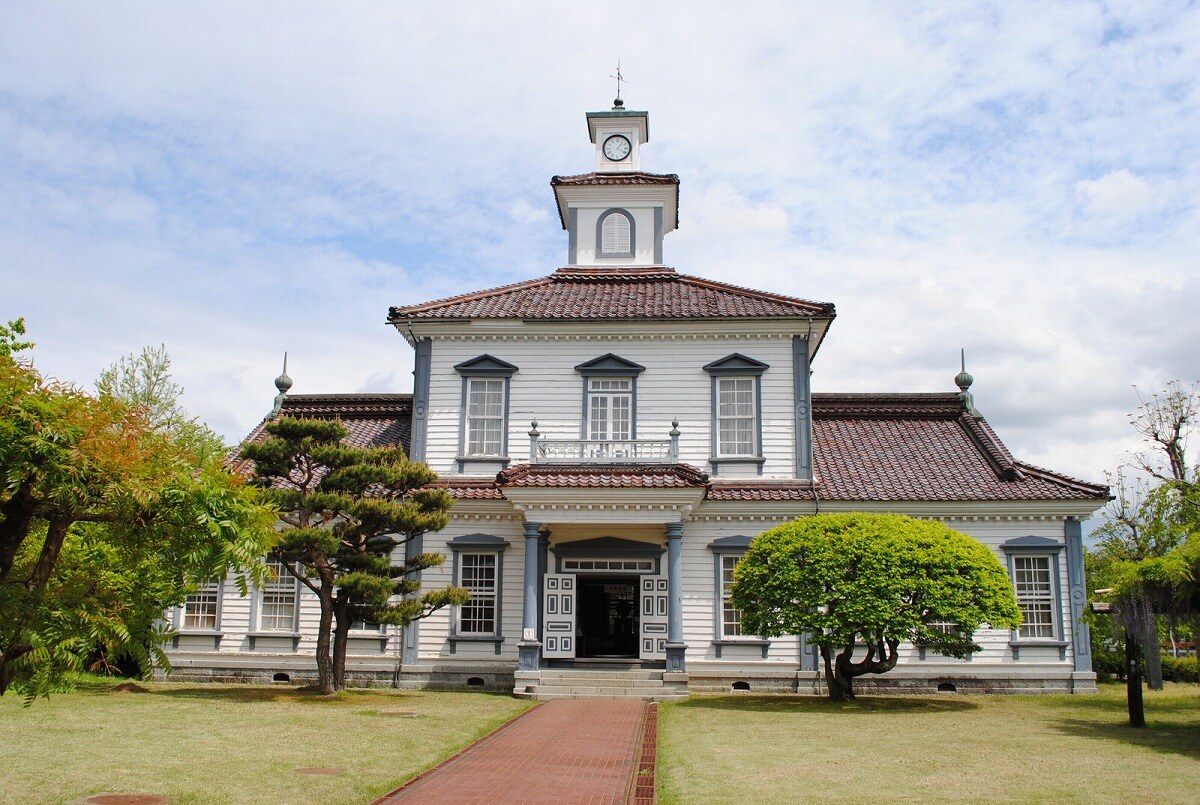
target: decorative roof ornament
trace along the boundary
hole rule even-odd
[[[617,89],[616,96],[613,102],[612,111],[623,111],[624,107],[624,103],[621,97],[621,83],[628,83],[621,73],[620,64],[619,58],[615,75],[609,76],[617,81]]]
[[[968,415],[978,418],[982,416],[975,407],[972,393],[969,390],[974,381],[974,377],[965,370],[965,348],[960,350],[961,366],[961,370],[956,376],[954,380],[960,391],[959,396]]]
[[[293,381],[287,373],[287,353],[285,350],[282,373],[275,379],[274,383],[278,391],[277,395],[274,399],[274,406],[269,418],[272,418],[280,414],[287,393],[293,385]]]

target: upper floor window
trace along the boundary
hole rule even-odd
[[[645,370],[644,366],[614,354],[609,353],[577,365],[575,369],[582,375],[584,405],[581,438],[603,442],[632,440],[637,438],[637,378]]]
[[[505,380],[499,379],[469,378],[467,390],[467,409],[466,418],[467,440],[466,455],[501,455],[504,426],[504,400]]]
[[[635,228],[633,220],[629,213],[623,210],[613,209],[602,213],[598,221],[597,242],[599,247],[598,251],[601,256],[618,257],[631,257],[633,253],[633,248]]]
[[[755,378],[717,378],[717,456],[756,456],[756,438],[757,414],[755,400]]]
[[[588,378],[589,411],[588,440],[628,440],[632,438],[632,378],[604,378]]]
[[[460,436],[460,466],[463,457],[504,457],[507,451],[507,425],[510,377],[518,370],[516,366],[488,355],[482,355],[453,367],[463,378],[463,399],[462,428]]]
[[[736,463],[758,462],[760,471],[762,461],[761,376],[769,367],[766,363],[735,353],[720,360],[707,364],[704,368],[712,377],[712,456],[710,460],[716,472],[720,471],[720,461]]]

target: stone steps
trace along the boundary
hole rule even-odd
[[[631,699],[660,702],[675,701],[685,701],[689,696],[685,693],[669,693],[661,691],[653,693],[647,693],[643,695],[618,695],[595,693],[574,693],[540,692],[521,694],[514,694],[519,698],[528,698],[540,701],[548,701],[558,699],[588,699],[597,698],[620,699]]]
[[[603,670],[591,668],[574,669],[546,669],[541,671],[537,682],[515,692],[516,697],[540,700],[596,698],[612,698],[663,701],[683,700],[687,698],[686,686],[675,683],[668,685],[663,682],[663,671],[638,669],[620,670]]]

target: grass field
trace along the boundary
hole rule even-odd
[[[326,698],[284,687],[148,684],[149,693],[114,693],[110,683],[96,683],[73,693],[53,695],[27,709],[12,694],[0,698],[0,803],[57,803],[100,792],[144,793],[169,797],[175,803],[364,803],[393,788],[527,708],[529,704],[501,694],[357,691]],[[316,775],[296,773],[302,767],[341,768],[342,775]]]
[[[1123,686],[1105,685],[1097,696],[1010,696],[864,697],[850,706],[810,697],[696,696],[686,702],[664,705],[660,717],[659,782],[661,803],[930,802],[981,802],[1194,803],[1200,801],[1200,686],[1168,684],[1166,692],[1146,694],[1148,730],[1127,728]]]

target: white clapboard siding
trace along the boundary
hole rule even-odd
[[[424,550],[429,553],[440,553],[447,558],[441,566],[425,571],[422,575],[422,590],[426,591],[445,587],[453,582],[453,554],[447,543],[458,536],[481,533],[499,537],[510,543],[503,554],[500,600],[501,633],[505,639],[498,657],[491,643],[459,642],[452,656],[448,640],[454,608],[445,608],[422,620],[419,626],[419,653],[422,658],[441,658],[493,660],[516,657],[516,644],[521,638],[523,594],[524,531],[520,522],[513,520],[480,521],[455,519],[442,531],[425,535]]]
[[[530,422],[536,419],[542,439],[578,439],[581,435],[583,380],[574,366],[610,352],[647,367],[637,378],[637,436],[641,439],[667,439],[673,419],[679,419],[681,460],[707,470],[711,449],[711,378],[701,367],[738,351],[770,365],[762,377],[762,422],[765,477],[794,477],[794,435],[791,342],[786,338],[723,339],[677,338],[655,342],[637,340],[613,342],[571,339],[551,341],[469,341],[435,340],[433,347],[426,457],[433,468],[444,475],[457,472],[462,414],[462,379],[452,367],[486,353],[515,365],[520,369],[511,379],[508,427],[508,454],[514,463],[528,460]]]

